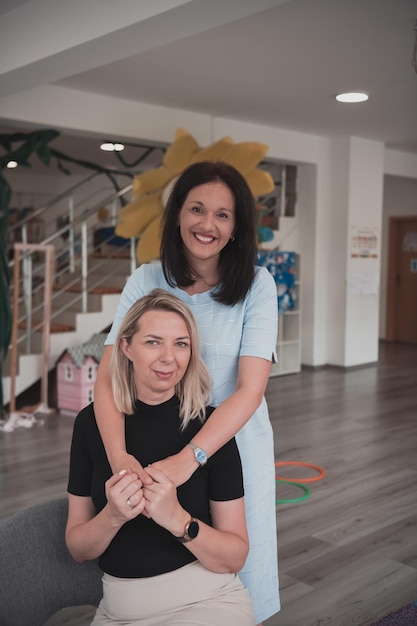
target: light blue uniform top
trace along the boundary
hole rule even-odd
[[[169,286],[164,277],[160,262],[141,265],[130,277],[123,291],[116,313],[112,328],[106,340],[106,345],[114,344],[122,320],[131,306],[141,297],[155,288],[162,288],[177,296],[191,308],[196,319],[199,330],[202,356],[212,378],[213,388],[210,404],[216,407],[235,391],[237,378],[239,356],[251,356],[276,360],[276,345],[278,320],[276,284],[266,268],[255,267],[255,280],[245,299],[234,306],[223,305],[212,299],[212,291],[191,295],[179,288]],[[257,623],[265,620],[280,610],[277,556],[275,493],[275,474],[273,434],[265,397],[255,413],[237,434],[236,438],[242,461],[244,481],[246,514],[250,545],[250,551],[244,567],[239,574],[243,583],[250,591]]]

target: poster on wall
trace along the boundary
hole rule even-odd
[[[378,229],[370,227],[355,227],[357,226],[351,228],[351,258],[370,258],[374,259],[378,258],[379,240],[379,233]]]

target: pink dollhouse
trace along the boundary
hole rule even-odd
[[[69,348],[61,355],[57,362],[57,392],[58,400],[57,402],[59,410],[65,413],[77,414],[83,408],[93,401],[93,395],[98,366],[103,352],[106,333],[94,334],[89,341],[82,345]]]

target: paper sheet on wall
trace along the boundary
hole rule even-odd
[[[374,259],[378,258],[379,238],[379,229],[368,227],[360,227],[354,226],[351,230],[351,258],[362,258]]]
[[[379,276],[377,272],[354,271],[349,274],[348,285],[348,289],[350,293],[355,294],[377,294],[379,290]]]

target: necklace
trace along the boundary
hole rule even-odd
[[[208,280],[205,278],[201,276],[196,276],[196,281],[197,285],[199,283],[210,289],[214,288],[218,283],[218,281],[217,277],[212,279],[213,280]]]
[[[195,281],[194,285],[195,284],[202,283],[207,287],[211,289],[212,288],[218,284],[218,280],[217,276],[212,280],[208,280],[196,272],[193,277]]]
[[[206,286],[210,288],[212,288],[217,285],[217,283],[218,281],[213,282],[215,283],[208,282],[203,278],[201,278],[201,279]]]
[[[186,289],[187,293],[191,295],[198,293],[203,293],[211,289],[217,285],[219,281],[211,282],[206,280],[200,276],[195,276],[195,282]]]

